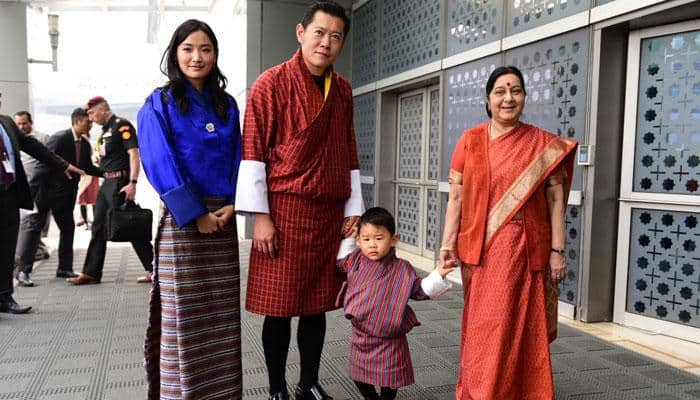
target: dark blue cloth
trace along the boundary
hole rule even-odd
[[[234,203],[236,182],[241,156],[241,136],[239,120],[239,112],[234,99],[229,96],[230,104],[227,121],[221,121],[216,115],[211,94],[206,89],[201,93],[187,82],[186,94],[190,102],[189,110],[185,115],[181,114],[171,93],[167,92],[167,104],[163,102],[160,88],[155,90],[148,98],[138,114],[138,142],[145,174],[173,216],[178,226],[182,227],[208,211],[201,198],[208,196],[221,196],[230,199],[230,204]]]

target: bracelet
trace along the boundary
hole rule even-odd
[[[454,251],[454,248],[451,246],[444,246],[440,247],[439,251]]]
[[[559,254],[563,256],[565,255],[565,251],[562,247],[561,249],[551,248],[551,251]]]

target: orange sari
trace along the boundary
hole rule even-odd
[[[485,123],[466,132],[458,144],[453,157],[452,171],[463,171],[462,179],[464,192],[457,245],[458,255],[463,263],[462,272],[465,296],[461,340],[460,372],[456,390],[457,400],[482,399],[554,399],[554,392],[549,347],[549,342],[556,337],[556,288],[549,278],[548,262],[551,246],[551,225],[545,193],[547,178],[572,176],[573,156],[576,143],[556,136],[533,126],[525,124],[493,140],[489,139]],[[570,179],[564,179],[565,200],[570,188]]]

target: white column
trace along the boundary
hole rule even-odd
[[[25,110],[29,109],[28,70],[27,57],[26,4],[22,2],[0,2],[0,38],[3,38],[0,48],[0,93],[2,93],[0,110],[1,114],[11,115],[20,110]]]

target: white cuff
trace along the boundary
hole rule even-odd
[[[239,212],[243,212],[264,213],[269,214],[268,191],[266,180],[266,166],[264,162],[249,160],[242,160],[240,164],[236,190],[235,209]]]
[[[348,237],[341,241],[340,245],[336,259],[338,260],[342,259],[346,257],[350,254],[357,248],[356,241],[355,237]]]
[[[351,190],[351,194],[347,201],[346,199],[344,210],[344,217],[355,216],[361,216],[364,211],[364,204],[362,196],[360,177],[360,170],[350,170]]]
[[[452,288],[452,283],[445,279],[441,277],[437,269],[435,269],[426,277],[421,281],[421,288],[432,300],[440,296],[448,290]]]

